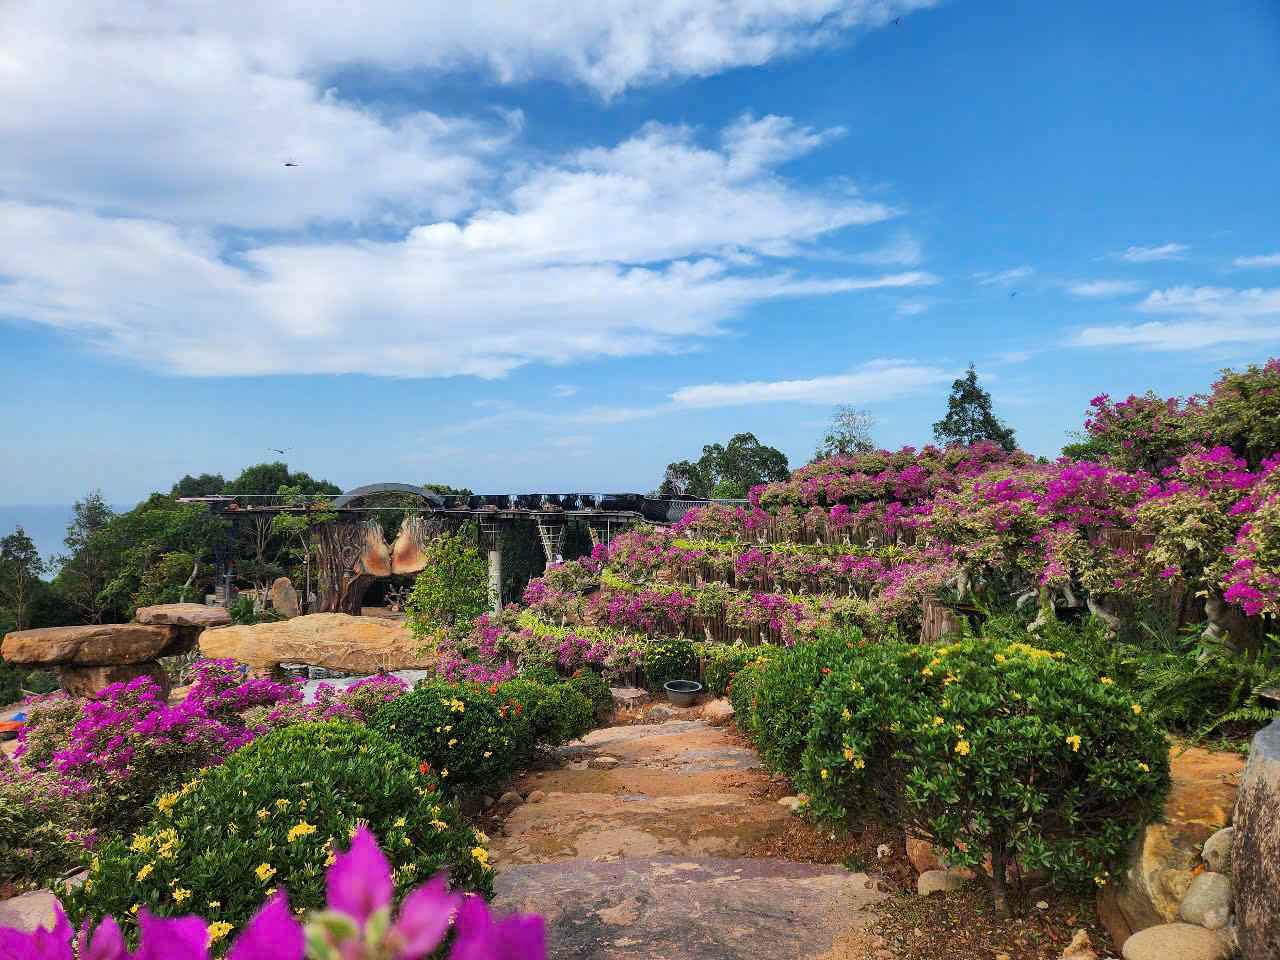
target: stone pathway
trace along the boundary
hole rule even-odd
[[[881,897],[868,877],[835,867],[746,858],[741,855],[758,840],[785,830],[792,813],[766,796],[768,781],[755,754],[728,731],[700,720],[675,720],[662,723],[600,729],[560,751],[567,763],[562,768],[517,778],[507,789],[532,800],[507,809],[490,832],[490,853],[498,872],[496,907],[500,910],[537,911],[549,920],[551,960],[733,960],[816,957],[830,952],[834,938],[859,925],[861,909]]]

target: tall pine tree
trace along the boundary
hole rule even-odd
[[[1008,452],[1016,449],[1014,430],[996,418],[992,411],[990,394],[979,386],[974,364],[970,363],[966,377],[954,380],[946,417],[932,425],[935,441],[944,446],[956,443],[970,445],[983,441],[995,442]]]

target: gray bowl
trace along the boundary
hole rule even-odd
[[[703,689],[702,685],[698,682],[685,680],[675,680],[664,683],[664,689],[670,702],[677,706],[690,706],[694,704],[698,695]]]

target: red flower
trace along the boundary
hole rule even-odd
[[[488,689],[488,693],[493,694],[497,693],[498,689],[497,685],[493,683]]]
[[[830,673],[831,671],[829,667],[823,667],[821,672],[825,675]]]
[[[420,775],[427,775],[430,771],[430,763],[422,762],[419,767]]]

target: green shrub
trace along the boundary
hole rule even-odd
[[[131,838],[112,838],[98,848],[85,883],[78,889],[61,891],[62,901],[74,924],[109,913],[136,939],[136,914],[141,905],[160,915],[197,914],[222,928],[215,949],[225,945],[260,906],[271,888],[287,888],[292,908],[315,909],[325,905],[324,872],[334,854],[344,848],[359,822],[368,823],[391,864],[398,894],[447,869],[455,886],[488,894],[493,884],[482,836],[459,820],[456,804],[446,800],[435,784],[402,749],[363,727],[342,723],[295,725],[260,738],[173,793],[156,798],[153,821]]]
[[[735,723],[744,733],[751,734],[753,730],[754,709],[759,688],[759,681],[768,662],[777,655],[786,653],[785,649],[767,645],[762,645],[751,649],[756,653],[755,658],[746,662],[726,685],[726,693],[735,711]]]
[[[413,757],[430,765],[445,785],[457,793],[496,785],[510,774],[519,760],[532,748],[531,732],[522,705],[499,701],[481,688],[431,681],[379,708],[367,722],[370,728],[397,742]]]
[[[750,724],[752,736],[763,763],[768,768],[794,777],[801,769],[806,736],[811,725],[814,696],[826,675],[862,652],[866,642],[858,631],[825,634],[813,641],[782,649],[761,667],[753,679],[755,686]]]
[[[255,612],[255,600],[253,594],[243,595],[233,602],[228,609],[233,625],[254,625],[264,623],[283,621],[288,618],[267,607]]]
[[[519,704],[523,716],[529,723],[533,745],[540,748],[550,748],[581,738],[594,727],[594,710],[591,702],[575,690],[563,684],[546,685],[527,681],[522,678],[498,685],[496,694],[499,701]]]
[[[565,678],[560,676],[554,668],[542,665],[530,665],[523,668],[518,675],[518,679],[546,685],[550,685],[560,682]]]
[[[828,676],[817,695],[801,779],[814,812],[833,821],[870,817],[939,846],[950,866],[974,868],[990,889],[1000,914],[1009,915],[1003,866],[1015,859],[1025,869],[1044,869],[1053,882],[1103,883],[1122,874],[1130,848],[1142,825],[1160,816],[1170,784],[1167,742],[1128,690],[1055,653],[1001,640],[967,638],[949,646],[872,645]],[[995,866],[990,872],[982,867],[987,853]]]
[[[0,889],[10,884],[20,888],[42,886],[69,872],[86,858],[86,841],[93,833],[82,808],[80,792],[68,788],[56,775],[42,772],[20,778],[6,762],[0,762]]]
[[[735,675],[747,664],[759,658],[759,647],[720,647],[709,650],[709,663],[705,670],[704,684],[713,697],[724,697]]]
[[[597,718],[605,717],[614,707],[613,695],[608,683],[602,675],[587,668],[576,672],[565,681],[566,685],[585,697],[591,703],[594,714]]]
[[[661,692],[666,682],[674,680],[696,680],[697,668],[697,659],[691,642],[680,639],[665,639],[643,644],[641,662],[649,688],[652,692]]]

